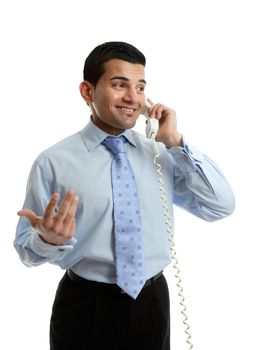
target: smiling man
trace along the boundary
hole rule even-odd
[[[94,124],[104,131],[113,135],[117,135],[124,130],[131,128],[135,125],[137,119],[141,111],[145,104],[145,99],[144,92],[146,83],[144,79],[144,66],[141,64],[135,64],[118,59],[112,59],[104,64],[104,68],[105,72],[98,82],[96,86],[88,81],[81,82],[80,89],[82,95],[87,102],[92,104],[92,119]]]
[[[152,141],[132,129],[148,101],[150,105],[148,112],[149,117],[159,119],[159,129],[156,136],[161,155],[160,162],[165,178],[165,186],[170,215],[173,221],[173,203],[207,221],[218,220],[231,214],[234,208],[234,198],[231,188],[221,171],[216,164],[188,143],[177,129],[176,114],[171,108],[159,103],[153,104],[145,95],[145,56],[131,44],[121,42],[108,42],[98,46],[90,53],[85,62],[83,80],[79,87],[81,95],[91,110],[91,119],[84,129],[58,143],[40,154],[33,165],[29,178],[24,207],[18,213],[20,217],[14,245],[23,263],[28,266],[36,266],[47,262],[55,264],[66,270],[58,288],[52,310],[50,329],[50,350],[100,350],[104,348],[115,350],[139,349],[170,350],[170,314],[168,289],[163,270],[171,261],[171,256],[158,182],[158,175],[153,164],[154,154]]]

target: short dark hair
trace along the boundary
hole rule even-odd
[[[110,42],[106,42],[94,48],[88,56],[85,61],[83,73],[83,77],[84,81],[88,81],[94,85],[96,85],[101,76],[105,73],[104,69],[103,64],[108,61],[112,59],[120,59],[132,63],[137,64],[141,64],[145,67],[146,61],[145,56],[136,48],[132,45],[125,42],[112,41]]]

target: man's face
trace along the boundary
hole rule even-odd
[[[125,129],[132,128],[135,124],[138,117],[144,107],[145,101],[144,88],[145,90],[144,70],[144,66],[140,64],[135,64],[117,59],[112,59],[104,64],[105,73],[101,77],[97,83],[96,87],[92,86],[92,116],[94,124],[106,132],[110,134],[116,135],[120,133]]]

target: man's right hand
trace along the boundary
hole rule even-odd
[[[35,228],[42,240],[49,244],[56,245],[60,245],[64,244],[70,240],[73,236],[75,232],[76,228],[76,223],[75,216],[79,200],[77,196],[75,195],[73,190],[68,190],[62,202],[57,211],[56,210],[57,205],[60,199],[60,195],[58,193],[54,193],[50,199],[48,204],[42,217],[39,216],[31,210],[25,209],[20,210],[17,214],[22,217],[26,217],[30,222],[31,226]]]

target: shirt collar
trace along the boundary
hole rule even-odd
[[[99,128],[93,123],[91,118],[89,122],[81,132],[81,135],[85,143],[88,150],[89,151],[90,151],[94,150],[97,146],[101,144],[105,138],[109,136],[114,136],[105,132]],[[136,143],[134,139],[132,131],[129,129],[125,129],[121,134],[117,135],[118,137],[123,136],[127,139],[129,143],[135,147],[136,147]]]

